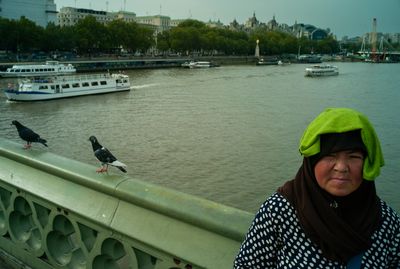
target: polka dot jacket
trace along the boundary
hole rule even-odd
[[[302,229],[295,213],[295,209],[291,205],[282,195],[276,193],[267,199],[258,212],[253,222],[234,262],[234,269],[245,268],[276,268],[285,269],[294,268],[298,269],[303,268],[346,269],[346,264],[344,264],[326,259],[322,254],[321,250],[316,246],[307,238]],[[372,235],[373,244],[363,255],[360,268],[370,268],[377,269],[381,268],[400,269],[400,218],[398,214],[384,202],[381,200],[382,216],[383,222],[379,229]]]

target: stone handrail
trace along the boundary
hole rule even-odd
[[[232,264],[253,216],[249,213],[176,191],[137,180],[125,175],[113,174],[97,174],[93,166],[62,157],[48,151],[34,148],[29,150],[22,149],[22,145],[0,138],[0,249],[6,259],[20,262],[33,268],[99,268],[103,269],[132,268],[146,269],[177,268],[232,268]]]

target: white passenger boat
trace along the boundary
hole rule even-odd
[[[56,99],[87,95],[110,93],[130,90],[129,76],[122,74],[89,74],[91,75],[61,76],[42,78],[31,78],[21,82],[18,87],[14,88],[10,83],[9,88],[4,91],[7,98],[11,101],[35,101]]]
[[[315,65],[305,69],[305,76],[313,77],[326,76],[334,76],[339,74],[338,68],[337,66],[329,65]]]
[[[76,72],[75,67],[71,64],[62,64],[57,61],[48,61],[44,64],[24,65],[14,65],[10,68],[5,71],[0,72],[0,77],[20,77],[41,76],[53,75],[72,74]]]
[[[192,61],[188,64],[189,68],[204,68],[217,67],[218,65],[212,62],[206,61]]]

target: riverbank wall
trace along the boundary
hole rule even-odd
[[[85,58],[79,58],[68,61],[59,61],[62,63],[69,63],[75,66],[78,72],[90,72],[104,71],[121,70],[140,69],[173,68],[180,67],[184,63],[193,60],[209,61],[221,65],[246,64],[255,64],[258,58],[251,56],[202,56],[200,57],[146,57],[124,58],[111,58],[107,57]],[[41,62],[5,62],[0,64],[0,70],[3,71],[12,66],[18,64],[37,64]]]

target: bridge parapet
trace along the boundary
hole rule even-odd
[[[181,268],[232,268],[233,259],[236,254],[253,217],[250,213],[134,179],[127,176],[96,174],[95,167],[38,149],[24,150],[21,145],[0,138],[0,244],[1,254],[9,261],[20,262],[33,268],[114,269],[135,268],[144,269]]]

